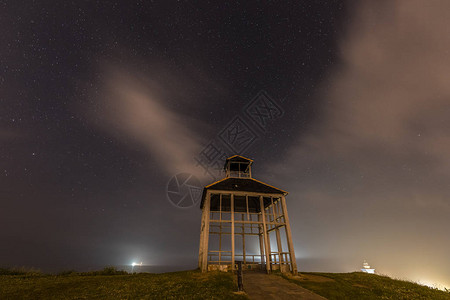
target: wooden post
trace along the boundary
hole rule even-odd
[[[242,223],[242,235],[243,251],[243,263],[245,267],[246,265],[246,258],[245,241],[245,225],[246,224]],[[244,214],[242,214],[241,217],[242,221],[244,221]]]
[[[262,218],[262,214],[259,214],[258,217],[258,221],[260,221],[261,223],[258,225],[259,229],[259,239],[260,247],[261,263],[261,267],[263,267],[265,263],[264,252],[264,241],[263,237]]]
[[[291,231],[288,214],[287,210],[286,201],[284,196],[281,197],[282,203],[282,208],[284,216],[285,222],[286,235],[287,241],[290,257],[290,261],[292,269],[291,272],[295,275],[299,274],[298,273],[295,255]]]
[[[267,244],[269,256],[268,262],[269,261],[270,270],[272,270],[272,263],[273,263],[271,247],[270,232],[267,230],[266,230]]]
[[[281,271],[284,260],[281,253],[282,251],[283,253],[281,239],[280,234],[279,227],[277,224],[275,228],[277,242],[278,256],[279,257],[280,271]],[[280,200],[279,198],[274,207],[275,211],[274,209],[275,218],[274,216],[275,222],[275,223],[279,223],[279,220],[280,212],[278,207],[280,202]]]
[[[283,260],[281,252],[282,252],[282,246],[280,234],[278,226],[275,230],[277,243],[278,255],[279,262],[280,266],[280,270],[281,272],[281,267],[283,263]]]
[[[231,256],[232,269],[234,272],[235,268],[235,235],[234,210],[234,194],[231,194],[231,236],[231,244],[232,258]]]
[[[200,253],[202,253],[201,271],[203,272],[207,272],[208,254],[209,230],[210,210],[210,202],[211,194],[208,190],[205,200],[203,210],[204,219],[203,234],[202,244]]]
[[[272,218],[271,222],[275,222],[275,208],[274,206],[273,197],[269,197],[271,198],[271,206],[270,206],[272,213],[271,212]]]
[[[246,206],[247,220],[248,222],[250,219],[249,214],[248,199],[248,195],[245,196],[246,200]]]
[[[201,224],[200,239],[199,248],[198,265],[199,269],[202,269],[203,255],[203,245],[205,229],[205,206],[203,206],[202,211]]]
[[[237,264],[238,262],[237,282],[238,280],[238,291],[243,291],[243,278],[242,265],[242,261],[238,261]]]
[[[219,211],[219,222],[220,220],[219,227],[219,254],[218,252],[219,258],[219,266],[221,265],[222,255],[222,194],[220,194],[219,201],[219,206],[220,204]]]
[[[261,214],[263,222],[263,233],[264,237],[265,251],[266,255],[265,258],[266,272],[269,273],[270,273],[270,269],[271,257],[269,245],[270,242],[268,238],[267,230],[266,225],[265,213],[263,197],[264,196],[260,196],[260,206]]]

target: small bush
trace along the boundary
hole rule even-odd
[[[121,270],[118,270],[114,267],[105,267],[104,269],[99,271],[95,271],[80,273],[80,275],[87,276],[101,276],[120,275],[128,275],[129,273],[125,271]]]
[[[34,276],[38,276],[42,275],[42,272],[40,270],[32,268],[20,267],[14,267],[12,268],[0,268],[0,275],[19,275]]]
[[[77,274],[79,273],[74,270],[67,270],[63,271],[60,272],[56,274],[59,276],[70,276],[79,275]]]

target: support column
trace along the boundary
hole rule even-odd
[[[279,228],[277,227],[275,230],[277,243],[278,255],[279,260],[280,270],[281,271],[284,260],[283,259],[281,251],[282,252],[283,252],[282,249],[281,237],[280,236]]]
[[[222,194],[220,194],[219,199],[219,222],[219,254],[218,252],[219,260],[219,266],[221,265],[222,255]]]
[[[263,196],[260,196],[260,205],[261,215],[263,222],[263,232],[265,248],[265,252],[266,254],[265,258],[266,272],[270,274],[270,267],[271,257],[269,245],[270,241],[268,235],[266,225],[265,211],[264,206]]]
[[[202,226],[203,230],[203,235],[201,247],[200,252],[202,257],[201,258],[201,271],[203,272],[207,272],[208,254],[209,230],[210,210],[210,201],[211,193],[208,191],[206,195],[202,214],[204,217],[204,225]]]
[[[262,222],[262,218],[260,213],[258,216],[258,220],[260,223],[258,224],[259,238],[260,247],[261,263],[261,267],[262,269],[265,264],[264,252],[264,244]]]
[[[234,194],[231,194],[231,236],[231,247],[232,255],[231,259],[232,263],[231,267],[233,272],[235,269],[235,233],[234,210]]]
[[[279,258],[280,270],[281,272],[284,261],[283,255],[280,253],[283,252],[280,234],[279,228],[278,224],[277,224],[275,228],[276,237],[277,243],[278,254]],[[275,206],[273,207],[274,209],[274,217],[275,223],[279,223],[280,223],[280,218],[279,220],[280,214],[279,208],[280,199],[278,199]]]
[[[198,265],[199,269],[202,269],[203,253],[203,245],[205,229],[205,206],[203,206],[202,211],[201,224],[200,237],[199,250],[198,261]]]
[[[285,223],[286,235],[287,241],[290,257],[290,259],[292,270],[291,270],[294,275],[297,275],[298,273],[295,255],[291,231],[288,214],[287,210],[286,201],[284,196],[281,197],[282,203],[282,207]]]
[[[266,231],[266,237],[268,242],[267,243],[269,258],[268,258],[270,269],[271,270],[272,270],[272,266],[273,260],[271,253],[272,253],[271,248],[270,232],[267,229]],[[267,224],[265,225],[268,227],[270,227]]]
[[[242,229],[241,227],[242,232],[242,236],[243,250],[243,263],[245,267],[246,265],[246,257],[245,240],[245,225],[246,224],[242,223]],[[244,214],[242,214],[241,217],[242,221],[244,221]]]

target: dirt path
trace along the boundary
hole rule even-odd
[[[245,272],[243,280],[245,291],[251,299],[259,300],[260,299],[279,299],[285,300],[294,299],[317,300],[327,299],[312,292],[286,280],[279,276],[275,275],[268,275],[264,273],[250,272]]]

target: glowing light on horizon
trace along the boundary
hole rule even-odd
[[[132,262],[131,267],[132,265],[132,269],[131,272],[135,271],[134,270],[135,265],[136,266],[140,266],[140,268],[143,264],[143,262],[138,263],[136,262]]]
[[[366,273],[375,274],[375,269],[370,267],[370,266],[364,259],[363,265],[363,269],[362,267],[361,271]]]
[[[430,288],[436,289],[444,291],[449,289],[450,287],[446,287],[446,286],[441,284],[437,282],[434,282],[430,280],[418,280],[417,283],[421,285],[426,286]]]

